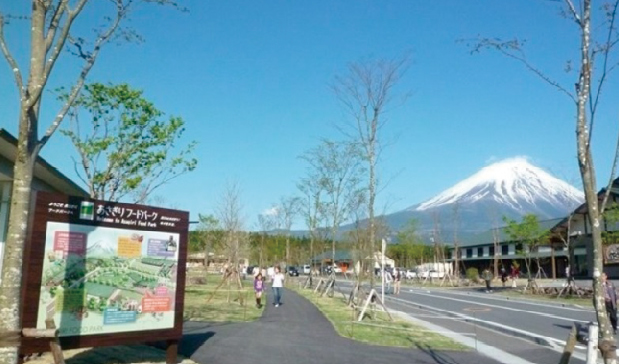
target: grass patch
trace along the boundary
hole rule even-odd
[[[86,348],[67,350],[63,350],[63,355],[67,364],[120,364],[153,363],[162,364],[166,362],[166,355],[165,351],[150,346],[142,345],[136,345],[132,346],[120,346],[108,347]],[[29,364],[46,364],[53,363],[53,357],[49,352],[26,361]],[[180,364],[196,364],[192,360],[184,358],[179,355],[178,359]]]
[[[260,318],[264,308],[258,309],[255,304],[255,298],[253,288],[249,287],[240,291],[227,291],[227,287],[223,287],[215,292],[216,285],[187,285],[185,292],[184,319],[191,321],[224,322],[239,322],[254,321]],[[262,303],[264,306],[266,302],[266,294],[263,292]],[[239,298],[245,303],[241,305]],[[213,296],[211,300],[207,302],[211,296]]]
[[[593,303],[591,298],[566,297],[564,296],[558,299],[556,294],[550,295],[538,294],[524,293],[520,290],[512,289],[514,290],[496,291],[500,295],[509,297],[520,298],[530,300],[534,300],[546,302],[550,302],[560,304],[566,304],[577,305],[589,308],[593,308]]]
[[[423,327],[394,316],[394,321],[390,321],[386,313],[377,311],[375,320],[366,319],[360,323],[356,322],[355,311],[348,307],[343,297],[337,295],[333,298],[320,297],[311,290],[300,289],[294,286],[289,287],[308,299],[331,321],[339,335],[345,337],[374,345],[411,348],[417,347],[434,350],[468,350],[468,347],[458,343],[451,339],[432,332]]]

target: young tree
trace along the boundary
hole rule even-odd
[[[205,254],[204,263],[206,277],[208,280],[208,275],[209,255],[211,251],[221,245],[222,237],[222,229],[218,220],[213,214],[205,215],[199,214],[198,217],[199,222],[196,230],[198,237],[198,243],[197,250],[201,251]]]
[[[332,264],[335,264],[335,250],[339,229],[342,223],[348,219],[358,195],[361,191],[359,184],[363,169],[360,164],[359,151],[355,144],[347,143],[338,143],[325,140],[317,147],[307,152],[307,160],[315,171],[324,193],[325,199],[324,206],[324,214],[328,222],[332,244]]]
[[[283,227],[285,235],[285,264],[287,267],[290,263],[290,235],[292,226],[295,219],[299,212],[299,204],[300,202],[298,197],[286,197],[281,199],[278,208],[278,216],[281,220],[281,226]]]
[[[222,243],[225,253],[228,258],[228,271],[224,272],[224,277],[228,287],[228,302],[230,299],[230,289],[231,279],[236,281],[240,287],[241,283],[239,273],[239,262],[242,255],[247,253],[249,243],[248,236],[244,231],[244,218],[242,212],[241,194],[239,184],[234,182],[229,182],[226,186],[225,190],[217,206],[217,215],[222,227],[223,235]],[[239,303],[243,305],[243,299],[239,290]]]
[[[350,63],[346,74],[336,76],[332,88],[335,94],[350,117],[349,121],[340,130],[362,149],[362,153],[367,166],[368,176],[368,199],[369,239],[372,252],[376,251],[374,247],[376,239],[375,203],[378,183],[377,168],[382,150],[381,146],[386,144],[380,134],[387,122],[386,114],[393,101],[393,89],[403,76],[408,66],[408,57],[394,60],[372,60],[365,62]],[[374,286],[374,276],[372,274],[369,285]]]
[[[595,10],[593,0],[562,0],[562,13],[576,28],[579,44],[577,62],[568,61],[566,69],[570,71],[575,70],[574,90],[553,79],[530,62],[527,58],[523,48],[524,42],[517,39],[505,41],[495,38],[478,39],[472,51],[476,52],[482,49],[490,49],[495,50],[519,62],[535,75],[568,97],[574,110],[576,131],[576,151],[579,169],[582,181],[591,229],[593,249],[593,271],[594,305],[602,339],[600,345],[605,362],[616,364],[616,351],[611,349],[615,344],[612,328],[605,308],[604,295],[602,288],[601,275],[603,271],[603,254],[601,221],[610,192],[610,187],[614,179],[619,153],[619,143],[617,143],[606,192],[601,201],[598,199],[596,171],[591,143],[597,114],[602,92],[611,72],[617,68],[617,60],[613,58],[615,48],[619,41],[619,33],[615,24],[619,0],[599,2],[599,7]],[[595,15],[600,15],[601,21],[596,24],[592,20]]]
[[[79,162],[74,159],[75,167],[79,177],[87,187],[92,198],[113,201],[117,201],[131,194],[135,203],[143,203],[154,190],[173,179],[194,169],[197,163],[197,159],[189,157],[195,146],[195,142],[190,143],[185,149],[173,156],[172,152],[184,131],[184,121],[179,117],[164,118],[164,113],[156,108],[154,104],[143,97],[143,92],[132,88],[128,84],[110,85],[95,83],[84,86],[82,93],[73,103],[68,113],[71,122],[69,128],[60,132],[69,138],[78,152]],[[60,96],[61,101],[66,101],[69,95],[65,93]]]
[[[131,40],[141,39],[134,31],[122,26],[136,6],[149,3],[168,4],[178,8],[178,4],[172,0],[115,0],[100,2],[95,14],[101,15],[101,20],[93,30],[92,37],[77,35],[74,26],[88,5],[96,2],[89,0],[33,0],[29,2],[23,1],[28,10],[30,44],[26,63],[18,64],[19,57],[14,57],[3,33],[11,16],[0,9],[0,49],[12,72],[19,98],[18,141],[14,167],[9,226],[3,259],[0,288],[0,332],[19,333],[21,275],[24,247],[29,218],[29,210],[34,166],[39,153],[56,131],[83,87],[86,78],[95,64],[102,49],[111,41],[124,39]],[[40,110],[48,84],[61,53],[68,47],[81,63],[80,69],[67,98],[48,125],[43,136],[39,137],[40,119]],[[18,346],[0,347],[0,364],[14,364],[18,358]],[[18,39],[27,39],[28,35],[24,34]]]
[[[261,268],[264,267],[264,257],[265,241],[268,235],[268,232],[275,226],[275,222],[273,221],[274,217],[273,215],[265,214],[258,214],[258,224],[261,231],[260,237],[259,260],[259,265]]]
[[[548,230],[543,229],[540,225],[537,216],[533,214],[526,214],[520,223],[517,222],[504,216],[503,220],[507,225],[505,228],[506,233],[508,234],[512,241],[523,244],[523,248],[519,253],[524,256],[525,263],[527,270],[527,275],[530,282],[534,282],[535,276],[531,275],[533,255],[535,256],[538,273],[540,268],[539,259],[535,253],[537,253],[540,246],[544,245],[548,240]]]
[[[302,179],[297,183],[297,187],[303,196],[299,199],[300,207],[299,211],[304,220],[309,232],[310,245],[309,250],[310,259],[314,259],[314,245],[317,239],[320,239],[319,229],[324,218],[325,209],[323,199],[324,189],[323,184],[319,179],[315,170],[310,164],[308,171],[308,176]],[[300,157],[307,161],[311,161],[311,156],[305,154]],[[312,284],[312,275],[310,271],[310,288]],[[312,263],[309,268],[312,269]]]

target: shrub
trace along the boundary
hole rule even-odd
[[[471,268],[466,269],[466,278],[470,280],[470,281],[477,282],[479,278],[479,274],[478,269],[474,267],[469,267]]]

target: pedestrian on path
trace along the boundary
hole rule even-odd
[[[255,277],[254,282],[254,286],[256,302],[256,306],[258,309],[262,308],[261,299],[264,286],[264,280],[262,274],[259,272]]]
[[[394,293],[395,295],[399,295],[400,294],[401,282],[401,276],[402,278],[401,270],[397,269],[395,270],[394,285]]]
[[[493,280],[493,276],[492,274],[488,268],[486,268],[482,273],[482,278],[485,282],[486,286],[486,292],[488,293],[492,292],[491,283],[492,278]]]
[[[274,274],[272,278],[272,288],[274,296],[274,303],[275,307],[279,307],[281,304],[281,297],[284,280],[285,278],[283,274],[282,274],[279,266],[277,266],[276,268],[275,266]]]
[[[391,284],[393,280],[393,278],[389,271],[385,270],[384,272],[385,278],[384,276],[385,289],[385,293],[388,293],[391,288]]]
[[[601,277],[602,281],[602,287],[604,292],[605,304],[606,311],[610,319],[614,334],[617,334],[617,297],[616,290],[612,282],[608,281],[606,273],[602,273]]]
[[[506,270],[503,266],[501,269],[501,276],[502,286],[505,287],[506,285],[508,275]]]

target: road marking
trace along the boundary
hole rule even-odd
[[[491,310],[490,308],[474,307],[466,307],[468,308],[464,308],[463,311],[472,312],[486,312]]]
[[[565,341],[551,337],[535,334],[535,333],[490,321],[482,320],[457,312],[437,308],[414,302],[407,300],[392,297],[388,297],[389,300],[398,301],[403,304],[414,306],[424,309],[449,315],[450,316],[460,318],[462,321],[478,323],[485,327],[509,333],[513,336],[517,335],[521,337],[527,338],[536,343],[547,347],[556,352],[562,353],[566,343]],[[585,354],[574,352],[572,357],[585,361],[586,359]],[[580,345],[576,345],[576,349],[586,349]]]
[[[547,304],[538,302],[534,302],[529,300],[524,299],[520,300],[518,298],[514,299],[508,296],[501,296],[501,298],[496,296],[492,296],[477,294],[470,292],[465,293],[461,292],[449,291],[441,291],[433,290],[433,291],[422,289],[414,288],[409,290],[410,292],[421,291],[465,296],[472,296],[479,297],[484,299],[500,301],[507,301],[529,305],[547,307],[555,309],[559,309],[571,311],[590,312],[596,312],[592,309],[581,308],[561,306],[557,304]]]
[[[504,364],[536,364],[511,354],[495,347],[486,344],[474,338],[464,336],[429,322],[412,317],[408,313],[393,310],[393,312],[398,313],[400,316],[417,323],[433,331],[440,331],[443,335],[452,339],[457,342],[477,350],[477,351],[483,355],[491,358]]]
[[[444,297],[439,295],[435,295],[419,292],[415,292],[415,294],[420,295],[447,300],[461,302],[470,304],[479,305],[510,311],[517,312],[522,312],[536,315],[546,317],[548,317],[560,320],[572,322],[588,323],[589,321],[578,320],[555,315],[543,312],[534,311],[501,306],[485,303],[477,302],[466,300],[450,297]],[[388,298],[393,298],[392,296]]]

